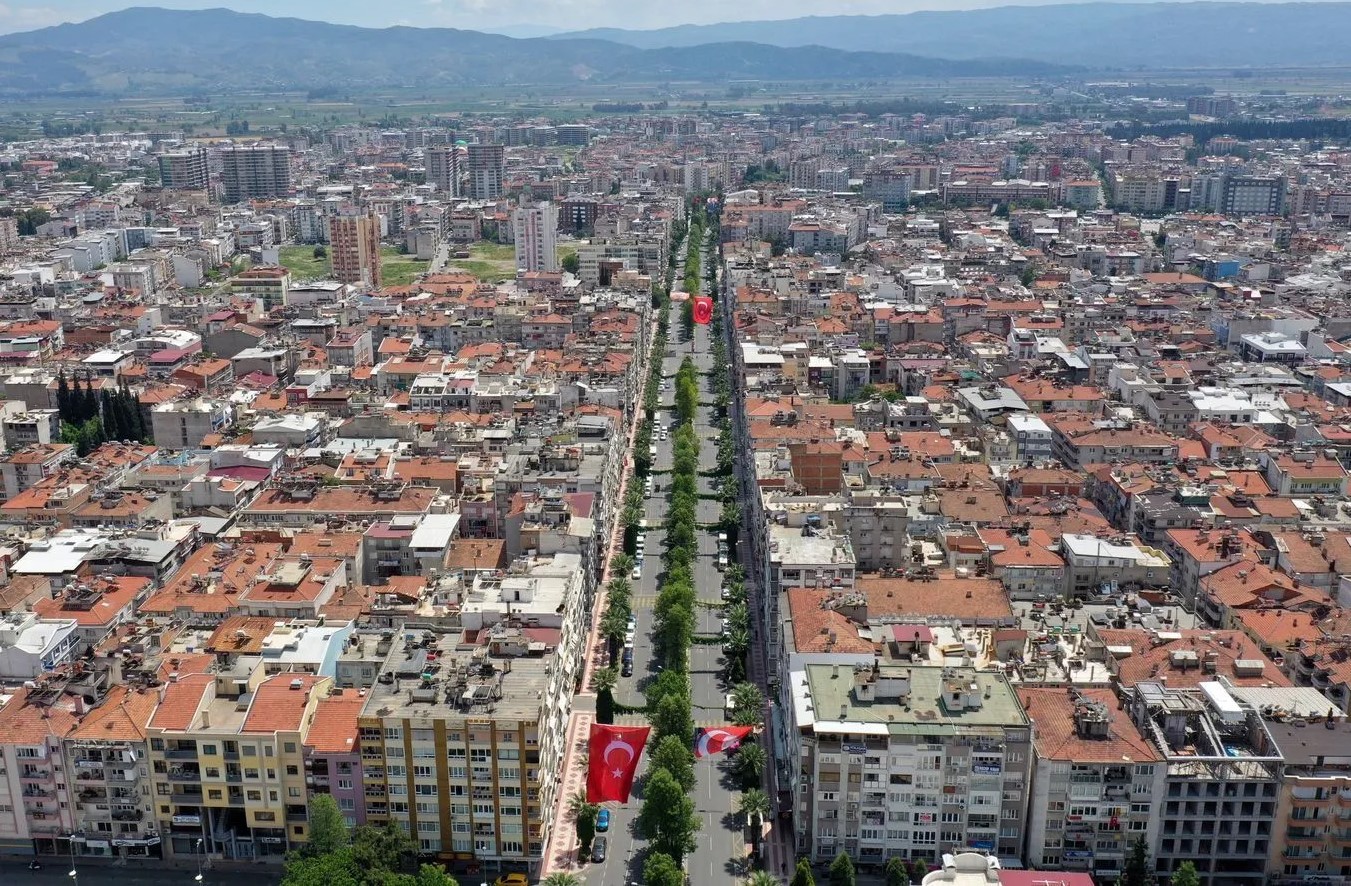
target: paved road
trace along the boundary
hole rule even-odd
[[[733,813],[737,796],[723,756],[696,761],[695,807],[702,823],[696,851],[686,860],[692,883],[702,886],[736,883],[739,862],[745,850],[741,828]],[[615,694],[622,705],[643,705],[643,689],[657,674],[650,634],[665,536],[663,527],[648,531],[645,546],[647,557],[641,577],[634,584],[634,609],[638,619],[633,677],[621,678]],[[633,822],[641,805],[645,758],[629,805],[608,804],[612,814],[606,862],[589,866],[585,873],[586,882],[594,886],[639,883],[646,842],[635,836]],[[719,645],[696,644],[690,654],[693,714],[697,726],[725,724],[724,702],[727,689],[721,678],[724,663]],[[668,348],[663,361],[663,375],[672,379],[684,358],[690,355],[701,373],[712,369],[710,329],[697,326],[693,342],[682,339],[679,307],[674,304],[670,310]],[[720,603],[721,575],[716,566],[716,541],[712,531],[701,533],[694,578],[700,601]],[[651,525],[662,527],[668,507],[666,493],[672,461],[672,443],[658,438],[654,469],[663,491],[645,501],[645,515]],[[715,466],[717,430],[712,424],[713,408],[700,405],[694,424],[701,439],[701,470]],[[701,606],[697,613],[696,633],[715,637],[720,631],[720,615],[713,609]],[[661,394],[656,427],[668,426],[674,421],[674,384]],[[721,507],[717,501],[700,500],[697,520],[706,525],[719,518]],[[700,375],[700,399],[711,402],[713,396],[707,377]],[[643,717],[620,717],[620,723],[644,724]],[[713,492],[713,483],[700,479],[701,492]],[[677,281],[683,276],[683,268],[677,267]]]

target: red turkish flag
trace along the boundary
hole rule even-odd
[[[592,723],[589,735],[589,761],[587,781],[587,802],[594,803],[609,801],[627,803],[639,760],[650,732],[650,727],[623,727]]]
[[[713,301],[711,297],[705,296],[699,296],[694,298],[693,305],[693,317],[696,324],[703,325],[707,325],[711,322],[713,314]]]
[[[738,748],[742,740],[746,738],[752,731],[752,727],[725,726],[697,728],[695,732],[695,747],[694,752],[696,757],[704,757]]]

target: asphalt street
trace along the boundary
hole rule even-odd
[[[696,850],[686,860],[691,883],[701,886],[736,883],[746,849],[740,824],[734,810],[737,797],[724,756],[696,760],[696,784],[693,794],[701,825]],[[664,524],[673,453],[671,440],[653,434],[657,449],[654,471],[661,490],[645,500],[645,515],[652,529],[646,533],[646,557],[641,576],[633,585],[633,603],[638,622],[634,647],[634,676],[620,679],[615,694],[621,705],[640,706],[646,702],[642,690],[657,675],[651,633],[665,539]],[[640,883],[646,843],[634,834],[634,820],[641,805],[646,762],[644,757],[631,801],[625,806],[606,804],[611,813],[606,861],[588,866],[584,878],[592,886]],[[697,326],[692,343],[681,335],[679,305],[670,306],[668,343],[662,366],[663,377],[671,381],[661,395],[655,428],[669,427],[674,420],[674,377],[684,357],[691,356],[700,372],[700,401],[711,402],[713,396],[706,373],[712,368],[710,328]],[[727,688],[720,679],[724,663],[720,645],[694,644],[690,657],[693,715],[696,725],[725,725],[724,707]],[[720,605],[721,575],[716,565],[716,538],[712,531],[701,532],[695,576],[699,600]],[[712,423],[713,407],[699,406],[694,425],[701,439],[701,471],[715,466],[717,430]],[[712,637],[719,635],[721,618],[715,608],[699,607],[695,633]],[[699,500],[697,521],[709,525],[720,517],[721,505],[715,500]],[[716,481],[700,477],[700,493],[713,493]],[[620,716],[619,723],[638,725],[647,722],[641,716]],[[683,276],[683,268],[677,268],[677,280]]]

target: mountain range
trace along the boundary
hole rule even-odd
[[[691,81],[723,84],[736,80],[875,79],[914,77],[1040,76],[1068,73],[1072,68],[1053,62],[1025,62],[998,52],[988,59],[943,60],[907,53],[862,51],[817,47],[779,47],[740,40],[678,48],[642,48],[594,38],[522,39],[465,30],[400,27],[374,29],[214,9],[189,11],[134,7],[85,21],[0,37],[0,97],[63,94],[111,95],[296,89],[361,90],[412,87],[424,94],[455,89],[509,85]]]
[[[677,47],[745,40],[782,47],[820,46],[857,51],[922,54],[951,60],[1001,56],[1100,68],[1161,68],[1351,66],[1346,35],[1351,33],[1351,3],[1166,2],[1150,3],[1103,2],[867,16],[855,15],[816,16],[772,21],[748,21],[642,30],[596,29],[558,34],[553,39],[603,39],[641,48]]]

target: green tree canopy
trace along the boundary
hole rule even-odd
[[[798,860],[793,878],[790,883],[790,886],[815,886],[815,882],[810,863],[807,859],[803,858]]]
[[[646,861],[643,870],[643,878],[645,886],[684,886],[684,875],[678,863],[669,855],[659,851],[651,854]]]
[[[693,802],[671,773],[658,767],[648,776],[644,789],[644,801],[637,820],[639,830],[651,843],[654,850],[668,855],[677,862],[695,848],[695,838],[699,825]]]
[[[829,875],[831,886],[856,886],[857,880],[855,868],[852,860],[847,853],[841,851],[836,857],[830,866]]]
[[[1170,886],[1199,886],[1200,880],[1194,863],[1190,861],[1184,861],[1175,869],[1170,879]]]

